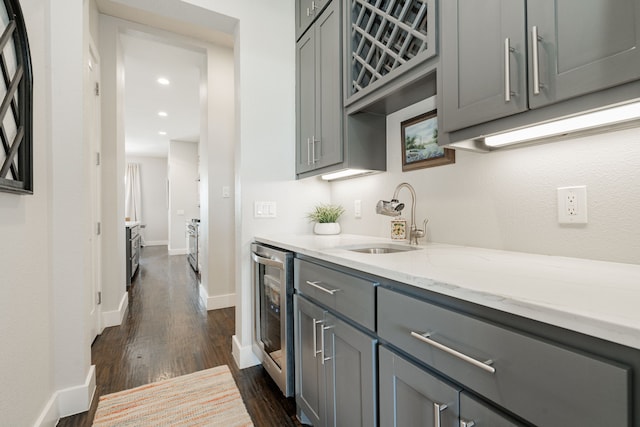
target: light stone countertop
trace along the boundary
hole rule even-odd
[[[375,243],[407,244],[384,238],[343,234],[334,236],[296,235],[278,235],[255,236],[257,241],[424,289],[600,338],[640,350],[640,265],[541,255],[435,243],[426,243],[414,251],[384,254],[368,254],[349,251],[345,247]]]

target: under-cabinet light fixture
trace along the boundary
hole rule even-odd
[[[499,147],[527,142],[539,139],[558,136],[578,131],[584,131],[609,125],[613,125],[640,119],[640,102],[635,102],[626,104],[553,121],[485,137],[484,142],[487,146],[494,147]]]
[[[328,181],[357,176],[371,173],[371,171],[359,169],[345,169],[333,173],[325,174],[321,176],[322,179]]]

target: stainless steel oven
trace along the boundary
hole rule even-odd
[[[253,346],[254,352],[260,359],[264,367],[282,391],[285,396],[292,396],[294,387],[293,378],[294,372],[293,363],[293,253],[275,249],[261,244],[253,243],[251,247],[251,255],[253,267],[254,313],[254,335]]]

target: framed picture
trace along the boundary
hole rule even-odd
[[[401,128],[402,170],[406,171],[455,163],[455,150],[449,149],[438,146],[437,110],[436,109],[405,121],[401,122]]]

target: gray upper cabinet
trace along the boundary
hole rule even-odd
[[[517,113],[527,109],[526,68],[526,38],[525,5],[524,0],[454,0],[443,2],[443,20],[449,24],[443,26],[443,51],[441,56],[443,63],[443,97],[444,113],[443,117],[445,130],[452,130]],[[506,92],[507,84],[510,93],[507,98]]]
[[[296,28],[296,40],[299,40],[302,35],[321,12],[322,10],[331,0],[295,0],[295,12],[296,18],[295,22]]]
[[[451,0],[442,4],[443,35],[442,47],[444,131],[452,131],[544,106],[639,79],[640,73],[640,0],[545,0],[525,2],[521,0]]]
[[[342,142],[343,126],[341,58],[341,37],[340,0],[333,0],[314,22],[313,24],[297,43],[296,48],[297,120],[297,129],[296,172],[299,174],[332,165],[341,162],[343,157]]]
[[[534,27],[537,31],[537,49],[529,49],[529,65],[530,73],[529,106],[533,108],[613,86],[640,78],[640,0],[550,0],[529,2],[527,8],[529,39],[534,41]],[[532,78],[539,75],[539,84],[537,89]],[[538,69],[533,68],[538,61]]]

